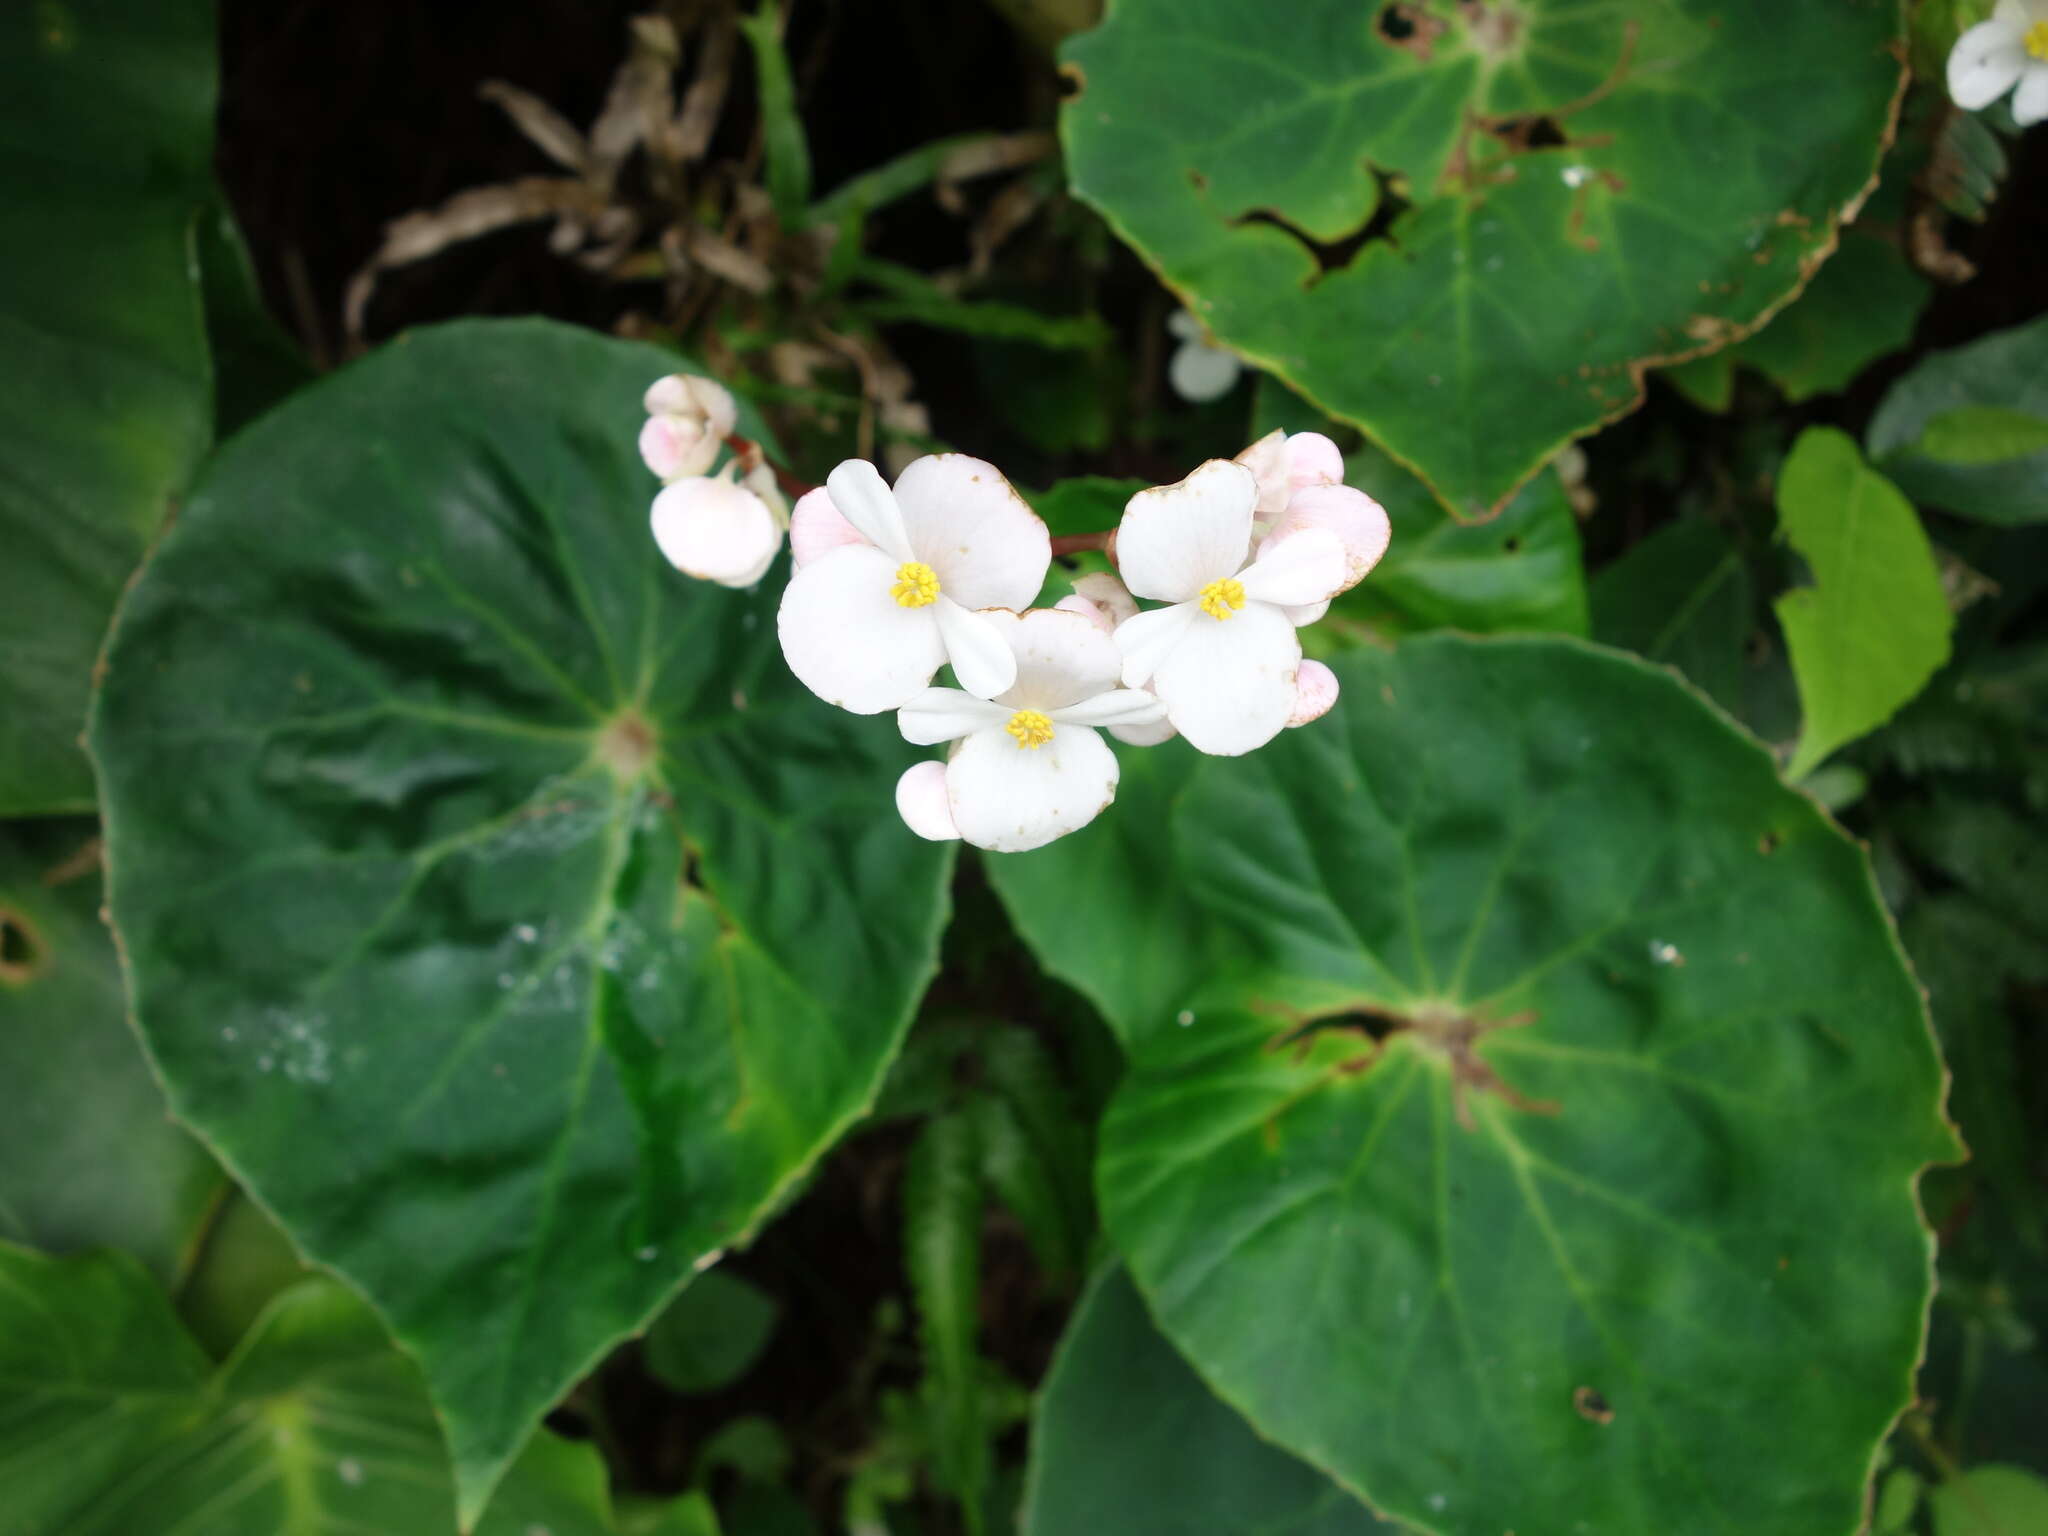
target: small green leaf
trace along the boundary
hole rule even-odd
[[[1294,0],[1282,24],[1248,25],[1243,7],[1172,0],[1118,0],[1099,27],[1062,47],[1077,87],[1060,114],[1072,185],[1154,268],[1222,343],[1369,433],[1465,519],[1499,508],[1564,445],[1638,403],[1645,366],[1737,340],[1798,289],[1835,244],[1839,220],[1861,203],[1888,137],[1900,78],[1901,8],[1872,0],[1815,11],[1770,0],[1676,0],[1654,7],[1541,0],[1509,5],[1395,7],[1344,0]]]
[[[1871,457],[1911,498],[1963,516],[2006,525],[2048,521],[2048,315],[1926,358],[1892,386],[1870,422],[1866,442]]]
[[[980,1178],[991,1196],[1017,1220],[1041,1270],[1056,1283],[1069,1281],[1081,1266],[1083,1253],[1065,1197],[1044,1158],[1028,1136],[1012,1104],[995,1094],[981,1093],[969,1100],[962,1110],[971,1122]]]
[[[1935,1536],[2037,1536],[2048,1528],[2048,1482],[2029,1470],[2015,1466],[1993,1464],[1976,1467],[1935,1486],[1929,1497],[1934,1516]]]
[[[93,663],[119,592],[204,453],[211,434],[212,386],[194,258],[195,220],[214,195],[210,166],[215,99],[214,18],[211,0],[21,0],[0,9],[0,201],[10,225],[0,264],[0,631],[0,816],[92,809],[94,780],[78,745]]]
[[[646,1324],[706,1255],[744,1237],[872,1099],[933,966],[951,856],[876,813],[913,754],[891,731],[822,706],[788,675],[775,640],[776,583],[742,594],[687,580],[658,559],[645,522],[654,487],[632,446],[642,389],[677,363],[673,353],[542,322],[480,322],[416,331],[292,398],[225,448],[123,604],[92,724],[107,818],[110,907],[126,948],[136,1016],[182,1119],[198,1128],[307,1255],[360,1287],[423,1366],[450,1438],[468,1515],[541,1416],[613,1344]]]
[[[716,1267],[691,1281],[657,1318],[645,1338],[644,1357],[649,1370],[674,1391],[688,1394],[714,1391],[740,1378],[751,1367],[773,1332],[780,1308],[775,1299],[742,1277]]]
[[[1907,345],[1928,294],[1928,283],[1908,264],[1895,239],[1875,237],[1858,228],[1844,231],[1840,245],[1796,300],[1757,332],[1728,350],[1734,361],[1761,371],[1794,403],[1842,390],[1870,363]]]
[[[1255,1532],[1262,1536],[1371,1536],[1396,1530],[1322,1473],[1259,1438],[1233,1410],[1216,1398],[1155,1328],[1135,1287],[1119,1266],[1094,1279],[1070,1322],[1041,1393],[1033,1428],[1021,1536],[1063,1536],[1097,1530],[1123,1536],[1185,1536],[1199,1532]]]
[[[1592,632],[1599,640],[1674,666],[1731,714],[1744,718],[1748,682],[1747,645],[1755,625],[1753,585],[1737,548],[1726,534],[1702,517],[1683,517],[1654,532],[1601,571],[1591,585]]]
[[[1872,1525],[1872,1536],[1899,1536],[1909,1529],[1918,1509],[1925,1486],[1923,1479],[1909,1467],[1898,1466],[1885,1475],[1880,1485]]]
[[[803,126],[797,107],[794,79],[782,38],[783,21],[777,0],[760,0],[755,12],[740,18],[739,26],[749,41],[755,61],[755,81],[765,148],[766,178],[771,200],[786,229],[795,230],[806,223],[811,183],[811,163]]]
[[[189,1135],[171,1123],[167,1105],[129,1026],[115,949],[100,918],[101,886],[90,821],[0,831],[0,1074],[8,1107],[0,1116],[0,1236],[59,1255],[105,1244],[134,1253],[160,1281],[168,1283],[187,1265],[204,1210],[227,1186],[215,1163]]]
[[[199,264],[203,278],[208,340],[215,374],[215,426],[224,438],[315,377],[307,358],[267,309],[243,237],[223,197],[207,210],[198,223]]]
[[[1791,590],[1776,601],[1804,713],[1802,735],[1786,772],[1800,779],[1840,746],[1879,726],[1915,695],[1947,658],[1953,623],[1930,548],[1914,509],[1887,479],[1867,466],[1852,439],[1832,428],[1810,428],[1797,439],[1778,476],[1777,503],[1783,535],[1811,567],[1816,584]]]
[[[989,1427],[983,1416],[982,1368],[976,1342],[979,1332],[980,1232],[983,1206],[972,1120],[957,1111],[932,1118],[911,1151],[902,1186],[905,1266],[916,1305],[926,1373],[926,1389],[933,1405],[938,1480],[960,1503],[972,1526],[977,1524],[981,1495],[990,1473]]]
[[[1105,998],[1137,1004],[1111,1016],[1131,1063],[1102,1126],[1096,1179],[1105,1223],[1165,1335],[1261,1435],[1316,1464],[1404,1525],[1449,1536],[1571,1528],[1798,1536],[1855,1528],[1874,1451],[1911,1394],[1931,1287],[1931,1242],[1913,1192],[1925,1164],[1957,1155],[1927,1016],[1859,848],[1777,775],[1767,753],[1663,668],[1565,639],[1426,636],[1336,659],[1342,698],[1331,715],[1243,759],[1204,759],[1170,801],[1119,817],[1132,844],[1167,850],[1152,884],[1189,892],[1203,969],[1176,1007],[1105,987],[1096,973],[1153,944],[1143,907],[1089,881],[1061,844],[1003,863],[1045,865],[1030,893],[1004,872],[997,883],[1027,944]]]

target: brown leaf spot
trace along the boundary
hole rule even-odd
[[[1573,1395],[1573,1406],[1580,1416],[1590,1422],[1601,1425],[1610,1424],[1614,1418],[1614,1412],[1600,1393],[1588,1385],[1575,1388]]]

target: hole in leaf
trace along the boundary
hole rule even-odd
[[[43,949],[39,934],[26,917],[9,909],[0,908],[0,981],[17,984],[27,981],[40,969],[43,961]]]
[[[1772,854],[1782,845],[1782,836],[1776,829],[1765,833],[1759,842],[1759,852],[1767,857]]]
[[[1580,1386],[1573,1392],[1573,1406],[1582,1418],[1594,1423],[1604,1425],[1613,1422],[1614,1412],[1601,1393],[1588,1386]]]
[[[1391,231],[1395,221],[1413,205],[1401,190],[1406,184],[1397,176],[1367,164],[1378,186],[1378,197],[1371,217],[1358,230],[1332,241],[1319,241],[1271,209],[1252,210],[1233,221],[1238,226],[1261,224],[1281,230],[1294,238],[1315,260],[1318,270],[1303,286],[1312,288],[1323,276],[1347,267],[1364,247],[1378,240],[1400,248]]]
[[[1374,25],[1377,36],[1392,46],[1410,53],[1420,62],[1429,62],[1436,41],[1448,28],[1447,22],[1430,14],[1425,6],[1408,0],[1399,0],[1383,7],[1376,16]]]
[[[1522,538],[1518,535],[1511,535],[1504,540],[1502,547],[1505,553],[1512,555],[1520,552],[1522,545]]]
[[[1487,131],[1500,139],[1512,149],[1519,151],[1564,146],[1569,142],[1557,119],[1548,115],[1494,119],[1486,124]]]

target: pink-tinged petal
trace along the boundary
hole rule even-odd
[[[1260,555],[1239,577],[1244,596],[1253,603],[1300,605],[1326,600],[1344,585],[1347,568],[1345,547],[1337,534],[1325,528],[1309,528],[1265,541]]]
[[[935,615],[935,605],[916,608],[901,607],[891,593],[898,561],[866,544],[841,548],[792,573],[778,612],[778,631],[785,659],[798,680],[824,700],[855,713],[872,714],[899,708],[923,689],[946,656]]]
[[[650,417],[642,426],[638,441],[639,450],[646,467],[665,482],[703,474],[717,457],[718,441],[705,435],[700,426],[666,417]]]
[[[1002,627],[1018,661],[1014,684],[999,697],[1002,703],[1014,709],[1032,708],[1047,713],[1114,688],[1122,666],[1121,654],[1112,636],[1086,616],[1057,608],[1031,610]]]
[[[826,479],[833,507],[864,539],[899,564],[913,560],[899,505],[875,466],[864,460],[847,460],[834,467]]]
[[[947,764],[946,779],[954,822],[965,841],[992,851],[1017,852],[1039,847],[1092,821],[1113,799],[1119,771],[1116,759],[1094,730],[1077,726],[1055,727],[1052,739],[1035,749],[1021,747],[1003,730],[977,732],[962,741]]]
[[[1286,479],[1291,492],[1312,486],[1342,482],[1344,471],[1343,458],[1335,443],[1324,434],[1313,432],[1288,434],[1285,445]]]
[[[976,698],[958,689],[941,687],[924,689],[904,704],[898,712],[898,727],[907,742],[927,746],[952,741],[976,731],[1005,724],[1014,711],[1011,707]]]
[[[1171,721],[1196,749],[1215,755],[1237,756],[1265,744],[1284,728],[1295,707],[1300,650],[1294,629],[1280,610],[1265,603],[1250,603],[1227,620],[1197,619],[1159,665],[1152,686],[1166,704]]]
[[[1303,628],[1318,622],[1328,613],[1331,603],[1327,599],[1319,602],[1303,605],[1281,605],[1282,611],[1296,628]]]
[[[2011,108],[2016,125],[2025,128],[2048,118],[2048,62],[2030,62],[2022,74],[2019,84],[2013,95]]]
[[[1253,474],[1257,489],[1256,512],[1261,517],[1275,517],[1284,510],[1289,493],[1287,444],[1288,434],[1276,428],[1242,450],[1234,460]]]
[[[1948,58],[1946,70],[1949,93],[1958,106],[1971,112],[1987,107],[2017,84],[2027,64],[2023,26],[1997,18],[1977,24],[1960,35]]]
[[[1250,471],[1234,461],[1210,460],[1179,483],[1140,491],[1129,500],[1117,533],[1116,550],[1123,581],[1135,596],[1176,603],[1194,598],[1207,583],[1237,574],[1248,552],[1257,485]]]
[[[826,487],[817,487],[800,498],[792,509],[789,533],[794,564],[800,568],[823,555],[842,547],[866,542],[855,528],[840,515]]]
[[[1391,541],[1391,523],[1383,507],[1368,495],[1349,486],[1335,484],[1304,487],[1294,493],[1283,517],[1277,522],[1263,549],[1270,549],[1274,541],[1305,529],[1320,528],[1334,532],[1344,544],[1347,574],[1339,590],[1347,590],[1368,574],[1384,555]]]
[[[689,576],[733,587],[751,586],[763,576],[781,546],[782,528],[770,509],[747,489],[719,478],[688,478],[665,488],[656,496],[649,516],[653,535],[665,559]]]
[[[1149,683],[1162,659],[1177,645],[1184,634],[1201,614],[1193,604],[1177,604],[1170,607],[1141,612],[1117,627],[1114,638],[1122,656],[1121,679],[1127,687],[1142,688]]]
[[[1200,339],[1181,342],[1168,360],[1168,381],[1175,393],[1191,403],[1205,403],[1222,398],[1235,386],[1243,371],[1243,363],[1233,354]]]
[[[1156,746],[1174,738],[1178,733],[1169,720],[1162,716],[1157,722],[1143,725],[1119,726],[1108,727],[1110,733],[1125,744],[1142,747]]]
[[[1321,661],[1305,658],[1300,662],[1296,676],[1296,696],[1293,710],[1286,723],[1288,727],[1299,727],[1312,722],[1328,712],[1336,703],[1339,692],[1339,682],[1333,671]]]
[[[942,592],[928,610],[934,616],[945,654],[961,687],[975,696],[990,699],[1006,692],[1016,681],[1017,661],[1000,623],[989,614],[967,610]]]
[[[1098,627],[1106,634],[1113,634],[1115,623],[1104,609],[1087,599],[1076,594],[1071,594],[1053,604],[1055,610],[1077,614]]]
[[[1165,719],[1165,705],[1148,690],[1115,689],[1097,694],[1051,712],[1054,722],[1094,727],[1149,725]]]
[[[643,404],[649,415],[666,415],[691,421],[709,429],[709,434],[720,441],[735,430],[737,423],[737,405],[730,391],[713,379],[696,375],[674,374],[656,381],[643,395]]]
[[[945,765],[935,760],[927,760],[913,765],[899,778],[895,793],[896,806],[906,826],[919,837],[933,841],[959,840],[960,834],[953,820],[946,780]]]
[[[1023,609],[1031,603],[1043,585],[1051,557],[1049,533],[1045,525],[991,463],[964,454],[946,453],[920,457],[905,467],[894,488],[912,557],[929,564],[940,579],[941,591],[968,609],[997,608]]]
[[[1072,584],[1075,595],[1095,605],[1107,619],[1110,630],[1139,611],[1138,604],[1117,575],[1105,572],[1094,572],[1074,578]]]

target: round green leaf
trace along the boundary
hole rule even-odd
[[[789,678],[774,641],[774,586],[736,594],[676,575],[654,553],[645,517],[654,486],[634,454],[641,388],[676,364],[672,354],[543,323],[463,323],[411,335],[273,411],[224,450],[122,607],[91,729],[106,804],[111,898],[141,1026],[180,1115],[204,1134],[305,1251],[361,1288],[420,1362],[449,1432],[467,1516],[540,1415],[611,1343],[645,1323],[707,1253],[743,1237],[872,1097],[934,962],[949,854],[901,834],[885,807],[910,751],[890,731],[821,706]]]
[[[215,89],[213,5],[207,0],[22,0],[0,13],[0,199],[10,225],[0,264],[0,550],[0,816],[92,808],[91,772],[78,744],[93,663],[119,590],[209,442],[212,388],[194,257],[195,219],[212,193],[210,165]]]
[[[1305,0],[1259,18],[1231,0],[1118,0],[1102,26],[1062,50],[1079,87],[1061,117],[1073,182],[1224,342],[1371,434],[1463,516],[1495,509],[1566,441],[1635,406],[1645,366],[1731,341],[1766,318],[1809,277],[1868,188],[1887,134],[1899,77],[1900,7],[1886,0],[1810,8],[1763,0],[1679,0],[1658,7],[1573,0],[1420,6]]]
[[[128,1023],[114,945],[99,918],[101,888],[91,822],[57,822],[0,832],[0,1074],[9,1107],[0,1117],[0,1237],[58,1254],[103,1245],[126,1249],[166,1283],[183,1267],[206,1205],[224,1191],[218,1168],[190,1136],[175,1126]]]
[[[1343,698],[1333,715],[1243,760],[1205,760],[1152,836],[1206,912],[1211,974],[1171,1015],[1115,1017],[1133,1062],[1103,1126],[1097,1178],[1106,1222],[1163,1329],[1217,1391],[1277,1443],[1316,1462],[1395,1519],[1450,1536],[1588,1529],[1845,1535],[1856,1527],[1874,1450],[1910,1393],[1929,1294],[1931,1245],[1913,1191],[1923,1165],[1956,1152],[1927,1020],[1860,851],[1806,798],[1782,786],[1767,754],[1663,669],[1573,641],[1429,637],[1337,660]],[[1140,943],[1140,915],[1101,908],[1070,880],[1064,920],[1105,930],[1104,945],[1068,965]],[[1037,944],[1042,917],[1003,882],[1021,931]]]
[[[2026,524],[2048,519],[2048,316],[1927,358],[1893,385],[1869,425],[1868,446],[1872,458],[1911,497],[1958,514],[1997,524]]]
[[[772,1334],[780,1308],[773,1297],[742,1277],[715,1268],[694,1281],[657,1318],[645,1337],[644,1356],[649,1371],[673,1390],[685,1394],[715,1391],[735,1381],[751,1367]]]
[[[1323,1474],[1261,1440],[1238,1415],[1215,1398],[1155,1328],[1127,1274],[1116,1267],[1092,1282],[1068,1328],[1038,1401],[1021,1536],[1067,1536],[1073,1532],[1112,1531],[1119,1536],[1184,1536],[1196,1532],[1255,1532],[1262,1536],[1372,1536],[1395,1529]]]

